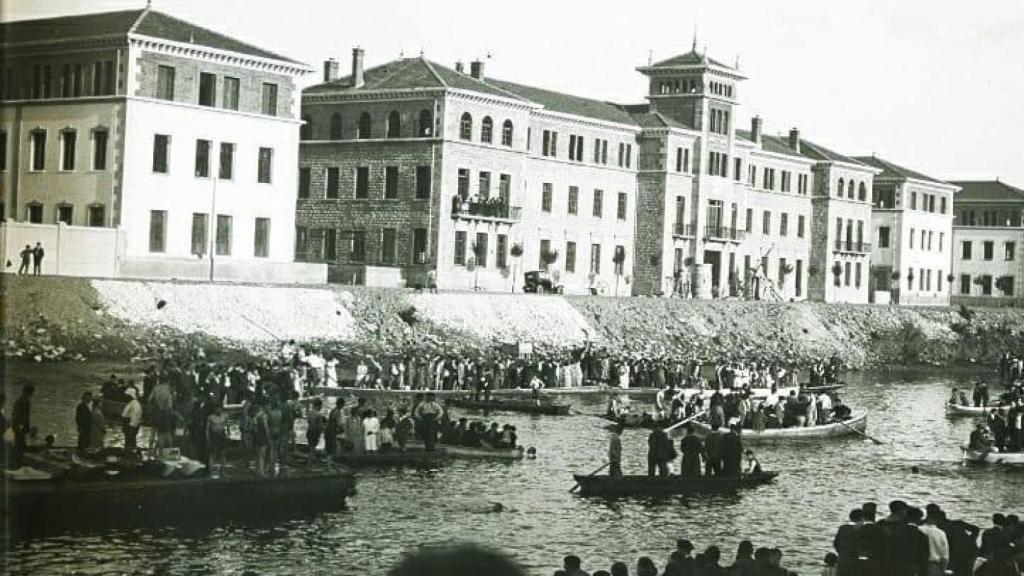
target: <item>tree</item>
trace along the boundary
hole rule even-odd
[[[613,257],[614,269],[616,277],[615,295],[618,295],[619,280],[624,272],[624,263],[626,259],[626,253],[624,247],[617,246]]]
[[[837,261],[832,266],[831,270],[834,276],[834,285],[838,287],[841,283],[840,278],[843,272],[843,268],[841,264]]]
[[[512,275],[512,285],[511,290],[514,294],[516,279],[516,273],[518,266],[518,262],[523,253],[523,248],[521,243],[514,243],[510,249],[510,254],[514,259]]]
[[[542,252],[540,256],[546,270],[553,264],[558,260],[559,254],[557,250],[551,250],[549,249]]]

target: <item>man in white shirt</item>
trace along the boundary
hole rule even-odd
[[[142,406],[137,397],[137,392],[135,388],[129,387],[126,392],[130,399],[123,409],[121,416],[124,420],[123,430],[124,436],[124,448],[127,450],[135,450],[137,447],[137,437],[142,420],[143,412]]]
[[[949,562],[949,547],[947,538],[943,530],[938,527],[939,519],[934,511],[929,511],[924,523],[917,527],[926,536],[928,544],[928,569],[927,576],[942,576]]]

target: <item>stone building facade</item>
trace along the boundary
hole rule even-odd
[[[1024,279],[1024,260],[1020,253],[1024,240],[1024,190],[997,180],[985,181],[957,181],[951,183],[962,188],[957,196],[953,231],[953,274],[952,289],[953,301],[974,305],[1024,305],[1022,286]]]

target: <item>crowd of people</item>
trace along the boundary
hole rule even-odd
[[[971,433],[968,444],[970,450],[983,453],[993,452],[1006,453],[1016,453],[1024,451],[1024,388],[1019,381],[1013,381],[1005,391],[1001,393],[996,403],[990,403],[990,396],[986,382],[980,381],[972,388],[973,407],[986,409],[983,421],[977,423],[975,430]],[[950,405],[971,406],[964,390],[953,388],[949,401]]]
[[[563,557],[563,568],[554,572],[555,576],[656,576],[792,576],[796,574],[783,566],[783,551],[776,547],[757,547],[749,540],[740,541],[732,563],[727,562],[720,547],[716,545],[710,545],[702,551],[697,551],[693,543],[687,539],[679,539],[660,570],[656,561],[649,556],[642,556],[637,560],[633,572],[627,563],[619,561],[612,562],[608,569],[597,569],[591,572],[584,569],[582,560],[576,554]]]
[[[656,426],[648,435],[647,476],[668,476],[674,473],[676,459],[681,455],[679,475],[686,478],[706,477],[738,477],[742,475],[758,474],[762,472],[760,464],[751,450],[744,450],[739,427],[734,424],[724,433],[716,426],[703,438],[697,434],[692,424],[687,423],[677,451],[665,429]],[[622,462],[621,426],[616,426],[610,439],[608,453],[609,476],[623,476]]]

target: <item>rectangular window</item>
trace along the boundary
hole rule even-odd
[[[506,269],[508,265],[508,237],[504,234],[497,234],[496,251],[496,266],[500,269]]]
[[[69,205],[61,205],[57,207],[56,218],[57,223],[63,223],[67,225],[72,225],[73,221],[73,206]]]
[[[788,235],[788,214],[783,212],[780,216],[780,236],[784,237]]]
[[[851,263],[847,261],[844,265],[844,285],[848,288],[851,284]]]
[[[158,173],[168,173],[169,165],[168,159],[169,153],[170,136],[158,134],[154,136],[153,161],[153,172]]]
[[[600,218],[602,217],[603,207],[603,191],[598,189],[594,189],[592,213],[593,217]]]
[[[601,163],[607,166],[608,162],[608,140],[603,140],[602,143]]]
[[[787,262],[786,258],[780,258],[777,272],[778,284],[779,287],[783,287],[785,283]]]
[[[915,233],[915,229],[911,228],[909,231],[909,248],[912,249],[914,248]]]
[[[258,155],[258,174],[257,183],[271,183],[272,173],[272,169],[273,149],[266,147],[260,147]]]
[[[983,241],[983,260],[993,260],[994,256],[994,241]]]
[[[940,198],[940,213],[942,214],[946,214],[947,210],[947,200],[944,196]]]
[[[399,195],[398,188],[399,174],[398,167],[394,166],[387,166],[385,169],[385,183],[384,198],[393,200],[398,199]]]
[[[221,256],[230,256],[232,245],[232,216],[219,214],[218,213],[216,225],[216,255]]]
[[[855,287],[859,289],[861,287],[862,267],[862,263],[858,262],[855,265]]]
[[[763,214],[762,234],[766,235],[770,235],[771,231],[771,212],[766,210]]]
[[[277,94],[278,88],[276,84],[270,83],[263,83],[261,93],[261,111],[263,115],[276,116],[277,114]]]
[[[340,167],[328,167],[326,171],[326,178],[325,199],[338,199],[340,195]]]
[[[41,224],[43,223],[43,205],[36,203],[27,205],[27,218],[30,223]]]
[[[890,243],[890,228],[886,226],[883,226],[878,228],[878,244],[879,248],[888,248]]]
[[[381,251],[381,263],[385,265],[394,265],[396,260],[396,239],[397,231],[393,228],[382,228]]]
[[[455,231],[454,262],[455,265],[465,265],[466,249],[466,232],[462,231]]]
[[[166,222],[167,212],[163,210],[150,210],[149,241],[149,252],[154,253],[162,253],[165,251],[166,227]]]
[[[1009,261],[1015,260],[1015,242],[1005,242],[1004,247],[1004,260]]]
[[[468,199],[469,195],[469,190],[470,184],[469,180],[470,176],[470,172],[468,169],[460,168],[458,172],[457,191],[459,196],[463,199]]]
[[[349,259],[353,262],[365,262],[366,258],[366,248],[365,231],[353,231],[351,234],[351,241]]]
[[[222,142],[220,145],[219,170],[218,177],[223,180],[229,180],[233,178],[233,161],[235,146],[233,143]]]
[[[205,255],[208,243],[208,214],[204,213],[193,213],[192,217],[191,234],[191,254],[200,256]]]
[[[1000,280],[1001,287],[1000,288],[1004,296],[1011,297],[1014,295],[1014,276],[1003,276]]]
[[[972,260],[972,241],[962,241],[962,251],[961,260]]]
[[[223,81],[224,83],[222,102],[223,108],[231,110],[239,110],[239,94],[240,82],[238,78],[230,77],[224,77]]]
[[[596,243],[591,245],[590,273],[596,275],[600,275],[601,261],[601,245]]]
[[[200,139],[196,141],[195,156],[195,176],[204,178],[209,176],[209,168],[211,141]]]
[[[690,172],[690,149],[686,148],[683,152],[683,172]]]
[[[738,182],[742,180],[742,158],[734,158],[734,167],[733,174],[734,180]]]
[[[201,106],[207,106],[211,107],[216,106],[216,75],[209,73],[200,73],[198,104]]]
[[[175,68],[168,66],[160,65],[158,67],[156,91],[156,98],[167,100],[174,100]],[[94,93],[98,93],[98,86],[94,85],[93,89]]]
[[[620,168],[624,166],[624,161],[625,147],[624,143],[619,143],[618,148],[618,153],[617,164]]]
[[[628,213],[628,201],[627,194],[623,192],[618,193],[617,214],[617,220],[626,220]]]
[[[916,209],[917,207],[917,193],[912,191],[911,196],[910,209]]]
[[[614,274],[621,277],[624,273],[625,261],[625,247],[621,245],[616,245],[615,249],[614,266]]]
[[[31,147],[31,167],[32,171],[41,171],[45,170],[46,143],[47,133],[45,130],[36,130],[30,133]]]
[[[745,232],[751,233],[753,228],[753,224],[754,212],[752,208],[747,208],[745,215],[746,216],[745,221]]]
[[[369,190],[369,167],[357,167],[355,171],[355,199],[367,199]]]
[[[488,233],[477,232],[474,247],[474,254],[477,266],[485,269],[487,265],[488,247]]]
[[[567,273],[571,273],[575,272],[576,256],[576,242],[572,241],[566,241],[565,258],[565,270]]]
[[[541,208],[542,212],[549,213],[552,211],[552,207],[553,185],[550,183],[542,183],[542,199]]]
[[[684,227],[687,222],[685,206],[686,197],[682,196],[677,196],[675,206],[675,228],[676,234],[683,234],[685,231]]]
[[[327,262],[335,262],[338,260],[337,247],[337,230],[333,229],[325,229],[323,232],[323,259]]]
[[[311,181],[311,168],[307,167],[299,167],[299,175],[298,198],[301,199],[306,199],[310,197]]]
[[[579,191],[578,187],[574,186],[570,186],[568,190],[567,209],[567,213],[573,215],[578,214],[578,199]]]
[[[682,164],[683,150],[681,147],[676,149],[675,170],[677,172],[682,172],[683,169]]]
[[[791,173],[788,171],[781,171],[781,192],[790,192],[790,183]]]
[[[103,227],[105,224],[105,208],[101,205],[93,205],[88,208],[88,225],[91,227]]]
[[[7,167],[7,159],[8,139],[7,132],[3,130],[0,130],[0,172],[6,171]]]
[[[626,162],[626,168],[630,168],[631,167],[632,145],[627,143],[626,148],[626,154],[625,158]]]
[[[107,152],[108,132],[105,130],[97,130],[93,132],[93,162],[92,169],[98,171],[105,170],[107,163]],[[5,145],[3,146],[4,150],[0,151],[4,158],[6,155]],[[6,133],[0,133],[0,138],[6,139]],[[0,170],[4,169],[0,166]]]
[[[538,255],[538,267],[543,270],[547,270],[549,266],[545,261],[545,255],[550,253],[551,250],[550,245],[550,240],[546,239],[542,239],[540,243],[540,249]]]
[[[412,260],[413,264],[425,264],[427,260],[427,228],[415,228],[413,231],[413,249]]]
[[[488,171],[480,171],[478,177],[478,196],[481,201],[486,200],[490,198],[491,180],[491,173]]]
[[[971,291],[971,276],[963,273],[960,277],[960,293],[964,295],[970,295]]]
[[[805,238],[805,215],[798,215],[797,230],[797,234],[798,238]]]
[[[75,163],[77,136],[77,132],[73,130],[66,130],[61,132],[61,171],[71,171],[75,170]]]
[[[428,164],[423,166],[417,166],[416,171],[416,199],[429,199],[431,195],[431,168]]]
[[[981,276],[982,284],[981,283],[982,291],[982,295],[986,296],[990,296],[992,293],[992,276],[988,275]]]

